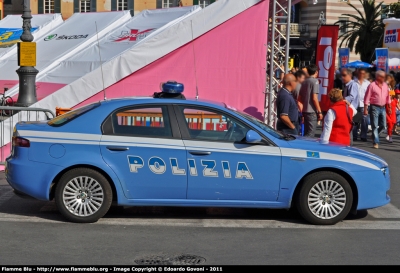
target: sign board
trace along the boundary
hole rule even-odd
[[[18,66],[36,66],[36,43],[34,42],[19,42],[18,45]]]
[[[328,96],[328,92],[333,88],[334,79],[335,75],[335,67],[336,51],[338,38],[339,26],[335,25],[322,25],[318,31],[317,37],[316,58],[316,63],[318,67],[319,71],[318,75],[319,85],[319,96],[320,106],[323,111],[328,111],[330,104],[330,100]]]

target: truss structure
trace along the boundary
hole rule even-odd
[[[270,13],[268,25],[267,63],[266,68],[267,75],[266,94],[266,99],[264,115],[265,122],[272,127],[276,126],[277,115],[275,102],[277,93],[279,91],[281,79],[276,77],[277,75],[281,75],[288,72],[289,58],[290,32],[290,13],[292,2],[292,0],[270,0]]]

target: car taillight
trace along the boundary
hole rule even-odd
[[[30,147],[30,141],[27,139],[20,137],[15,137],[15,135],[12,139],[13,146],[16,147]]]

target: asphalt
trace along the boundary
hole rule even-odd
[[[382,137],[380,149],[373,149],[371,143],[355,142],[354,146],[375,153],[383,158],[389,163],[392,181],[390,193],[392,200],[390,204],[384,207],[362,212],[355,216],[352,215],[337,225],[324,227],[312,226],[304,222],[295,211],[277,210],[248,209],[186,208],[156,207],[112,208],[106,216],[95,224],[75,224],[66,222],[57,211],[54,203],[21,198],[14,195],[4,178],[4,174],[0,172],[0,265],[111,265],[135,265],[137,260],[163,256],[170,257],[187,254],[203,257],[206,265],[308,264],[360,264],[364,265],[383,264],[400,264],[400,187],[399,183],[400,171],[400,136],[394,136],[394,143],[387,143]]]

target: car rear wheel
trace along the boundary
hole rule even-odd
[[[100,173],[94,170],[86,168],[78,168],[66,172],[61,178],[57,184],[55,194],[55,201],[59,211],[64,217],[73,222],[82,223],[90,223],[95,222],[106,214],[111,205],[112,199],[112,189],[107,179]]]
[[[320,225],[332,225],[344,219],[350,211],[353,200],[353,195],[351,187],[347,180],[340,175],[333,172],[325,171],[312,174],[306,177],[297,197],[297,208],[302,217],[307,221],[313,224]]]

